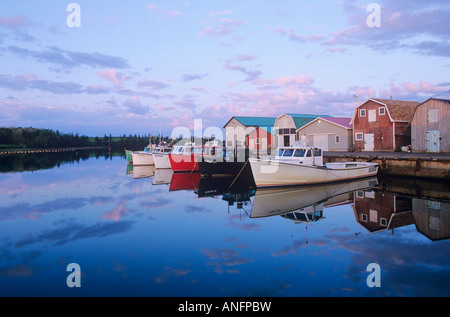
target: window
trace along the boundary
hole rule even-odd
[[[355,134],[355,140],[358,141],[362,141],[363,139],[363,133],[359,132]]]
[[[372,109],[368,111],[368,121],[371,122],[375,122],[376,120],[376,109]]]
[[[365,117],[366,115],[366,109],[360,109],[360,117]]]
[[[438,109],[429,109],[428,112],[428,122],[431,123],[440,121],[438,119]]]
[[[340,143],[340,136],[335,136],[335,142],[336,144]]]
[[[385,108],[383,107],[379,107],[379,115],[385,115]]]
[[[314,155],[317,157],[323,156],[322,155],[321,149],[317,149],[317,147],[314,151]]]
[[[255,141],[256,144],[260,144],[260,139],[258,138],[256,138]]]
[[[278,152],[277,156],[278,154],[278,156],[282,156],[284,150],[283,149],[279,149]]]
[[[291,128],[290,130],[290,134],[296,134],[296,129],[295,128]]]
[[[290,134],[290,129],[288,128],[284,129],[283,130],[283,134],[286,134],[284,135],[289,134]]]
[[[307,157],[311,157],[311,150],[307,150],[306,158]]]
[[[305,150],[303,150],[297,149],[294,154],[294,157],[303,157],[305,153]]]
[[[293,149],[286,149],[283,154],[283,157],[288,157],[292,156],[292,155],[294,151]]]

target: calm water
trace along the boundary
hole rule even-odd
[[[250,181],[223,179],[200,179],[198,175],[181,174],[129,166],[123,157],[86,156],[74,162],[70,159],[50,164],[56,158],[46,159],[45,169],[35,162],[30,169],[23,157],[20,164],[3,161],[0,176],[0,296],[271,296],[450,296],[450,213],[447,186],[440,184],[408,185],[401,181],[394,184],[378,184],[374,179],[335,186],[311,187],[280,191],[254,191]],[[68,263],[77,263],[81,269],[81,287],[67,287]],[[366,280],[370,273],[365,270],[371,262],[380,265],[380,287],[369,287]],[[389,193],[404,187],[411,192],[401,195]]]

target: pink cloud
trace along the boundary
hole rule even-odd
[[[121,217],[125,215],[129,212],[127,208],[121,203],[119,203],[119,205],[117,207],[110,211],[102,214],[102,218],[104,219],[108,219],[112,220],[119,221]]]
[[[113,86],[119,87],[121,86],[125,79],[124,75],[120,73],[119,73],[114,69],[108,69],[110,70],[100,71],[98,72],[98,76],[112,82],[115,85]]]
[[[314,82],[314,78],[308,77],[304,75],[301,75],[296,77],[288,76],[276,78],[274,82],[279,85],[310,85]]]
[[[0,26],[1,26],[13,29],[21,27],[25,25],[25,19],[23,16],[19,15],[15,16],[0,16]]]

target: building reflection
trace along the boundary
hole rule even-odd
[[[398,185],[397,180],[391,180],[387,183],[381,183],[380,187],[369,191],[359,191],[355,192],[353,208],[355,216],[355,220],[365,229],[371,233],[377,233],[382,231],[391,230],[393,235],[396,228],[414,225],[417,231],[428,238],[433,241],[447,239],[450,237],[450,201],[446,199],[445,194],[446,189],[444,184],[431,182],[426,184],[412,183],[412,180],[405,180],[403,186]],[[427,188],[423,188],[424,184]]]
[[[369,191],[364,191],[360,190],[355,192],[353,208],[356,221],[362,225],[366,230],[373,233],[388,230],[393,230],[399,227],[410,225],[414,223],[412,215],[412,206],[411,199],[406,197],[402,197],[380,191],[371,190]]]
[[[351,182],[317,186],[306,186],[290,188],[277,189],[257,190],[254,196],[250,218],[257,218],[275,216],[280,216],[295,223],[308,223],[326,219],[324,208],[347,204],[351,205],[355,219],[366,231],[374,234],[389,230],[393,235],[396,229],[408,226],[415,226],[417,231],[432,241],[448,239],[450,235],[450,212],[449,185],[440,182],[396,179],[382,180],[378,182],[376,178]]]

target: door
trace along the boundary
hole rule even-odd
[[[431,131],[427,131],[427,140],[426,138],[427,144],[427,151],[432,152],[439,152],[440,148],[440,131],[438,130],[429,130]]]
[[[320,148],[322,148],[323,151],[327,151],[329,150],[328,141],[328,135],[323,134],[321,135],[314,135],[313,138],[314,141],[313,146]]]
[[[284,146],[290,146],[290,135],[285,135],[284,138]]]
[[[370,134],[365,134],[364,137],[364,150],[367,151],[373,151],[374,149],[374,134],[372,133]]]

